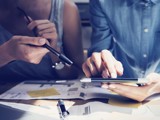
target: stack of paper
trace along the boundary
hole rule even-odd
[[[98,98],[105,98],[116,97],[120,97],[124,99],[124,97],[120,96],[109,91],[105,89],[100,87],[100,83],[95,84],[89,83],[82,83],[77,80],[78,81],[66,82],[62,82],[58,83],[56,82],[54,83],[50,81],[26,81],[19,84],[11,89],[0,95],[0,99],[26,99],[24,100],[33,99],[73,99],[77,98],[87,100],[85,99]]]

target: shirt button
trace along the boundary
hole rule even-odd
[[[143,57],[146,58],[147,58],[147,54],[143,54]]]
[[[145,33],[149,32],[149,29],[145,28],[144,31]]]
[[[142,74],[145,74],[145,71],[141,71]]]
[[[150,5],[147,3],[145,3],[145,6],[148,7]]]

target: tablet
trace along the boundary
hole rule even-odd
[[[141,84],[145,84],[149,81],[145,78],[84,78],[80,80],[80,81],[84,83],[95,82],[110,83],[132,83]]]

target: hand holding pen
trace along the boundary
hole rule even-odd
[[[35,36],[37,36],[47,39],[50,45],[55,48],[57,45],[57,41],[58,37],[57,32],[55,26],[56,25],[48,20],[35,20],[33,21],[29,16],[30,21],[31,21],[28,25],[28,29],[35,32],[35,34],[34,32]]]
[[[6,42],[1,46],[1,50],[4,51],[5,55],[1,55],[4,59],[6,62],[6,64],[15,60],[20,60],[31,63],[38,64],[42,59],[45,54],[49,52],[48,50],[42,47],[39,47],[43,45],[48,41],[46,39],[38,37],[19,36],[13,36],[11,39]],[[37,46],[38,47],[33,47],[33,46]]]
[[[23,14],[26,19],[28,24],[29,24],[28,27],[29,29],[33,31],[33,32],[36,37],[39,36],[46,38],[51,45],[55,46],[57,42],[54,40],[57,40],[57,34],[56,30],[55,25],[47,20],[42,20],[32,21],[25,12],[25,11],[18,7],[16,8]],[[69,65],[71,65],[74,63],[71,60],[64,55],[58,52],[58,51],[47,44],[43,44],[45,45],[41,46],[47,48],[50,52],[56,55],[63,62]]]

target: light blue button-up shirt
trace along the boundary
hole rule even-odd
[[[89,50],[89,56],[94,52],[98,52],[104,49],[108,49],[112,52],[116,59],[122,62],[124,69],[124,75],[121,77],[144,77],[150,73],[155,72],[160,73],[160,0],[90,0],[90,4],[91,22],[93,29],[91,40],[92,42],[92,46]]]

